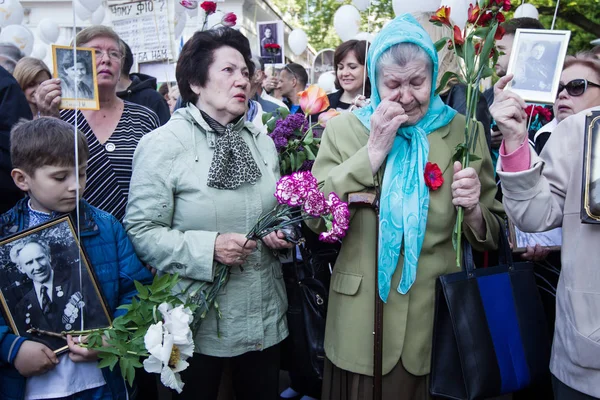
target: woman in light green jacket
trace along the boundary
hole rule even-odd
[[[196,33],[184,46],[177,67],[177,80],[181,95],[187,106],[178,110],[167,124],[147,135],[140,142],[134,156],[133,172],[125,221],[126,228],[140,258],[161,273],[177,273],[182,279],[182,288],[194,282],[213,281],[217,262],[233,267],[230,281],[217,298],[222,316],[218,323],[214,309],[208,313],[195,338],[195,354],[182,376],[185,386],[179,398],[216,399],[224,359],[229,358],[233,368],[233,383],[237,399],[276,399],[278,391],[279,344],[288,334],[285,316],[287,304],[280,263],[271,250],[291,247],[280,232],[274,232],[259,243],[244,238],[262,213],[277,205],[273,195],[278,177],[278,157],[272,140],[244,119],[251,77],[254,71],[248,40],[237,31],[228,27]]]

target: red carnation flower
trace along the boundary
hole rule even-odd
[[[205,12],[208,15],[215,13],[217,6],[216,2],[210,1],[203,1],[200,6]]]
[[[439,189],[442,185],[444,181],[442,172],[437,164],[429,162],[428,161],[425,167],[424,177],[426,185],[428,186],[430,190],[435,190]]]
[[[237,17],[234,12],[230,12],[226,14],[225,14],[223,18],[222,19],[222,25],[229,27],[232,27],[236,25]]]
[[[511,5],[510,0],[504,0],[503,7],[503,11],[509,11],[511,7]]]

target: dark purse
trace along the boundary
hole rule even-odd
[[[475,270],[470,244],[464,239],[464,271],[440,276],[436,283],[430,390],[432,395],[450,399],[465,400],[485,399],[517,391],[544,381],[548,373],[551,346],[541,299],[536,284],[532,262],[513,262],[505,231],[501,229],[499,249],[499,266]]]

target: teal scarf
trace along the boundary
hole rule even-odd
[[[444,104],[440,98],[435,95],[435,84],[437,76],[438,64],[437,52],[429,36],[411,15],[404,14],[391,21],[376,37],[369,49],[367,64],[369,77],[372,83],[371,104],[354,112],[364,126],[370,129],[370,119],[381,100],[377,88],[376,64],[381,55],[392,46],[402,43],[413,43],[421,47],[431,57],[433,66],[431,96],[428,111],[417,124],[410,126],[401,126],[387,159],[381,190],[380,207],[378,267],[378,280],[379,294],[382,300],[386,302],[390,291],[392,277],[396,269],[402,245],[404,246],[404,261],[401,280],[398,289],[399,293],[406,294],[416,279],[418,261],[425,234],[429,202],[429,191],[424,182],[424,169],[428,159],[429,147],[427,135],[449,123],[454,117],[456,112]]]

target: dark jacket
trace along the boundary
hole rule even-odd
[[[81,241],[102,291],[108,307],[115,317],[123,314],[125,310],[117,310],[118,306],[130,303],[136,292],[134,280],[147,284],[151,282],[152,276],[138,259],[122,225],[111,215],[92,206],[81,199],[80,206],[80,219]],[[13,366],[14,360],[25,338],[15,336],[0,314],[0,400],[20,400],[24,398],[25,380]],[[29,223],[28,198],[20,200],[12,209],[0,216],[0,237],[5,237],[27,229]],[[113,399],[127,399],[125,384],[117,365],[111,373],[107,367],[102,370],[105,379],[110,388]]]
[[[125,91],[117,92],[117,96],[122,99],[144,106],[155,112],[159,119],[161,126],[165,124],[170,118],[170,112],[167,103],[157,90],[156,91],[157,82],[156,78],[143,74],[130,74],[131,84]]]
[[[30,120],[33,118],[29,104],[17,82],[10,73],[0,66],[0,194],[0,213],[3,213],[10,209],[19,199],[23,197],[23,193],[16,187],[10,174],[12,167],[10,156],[10,133],[12,126],[22,118]]]
[[[466,86],[461,84],[455,84],[448,92],[440,95],[441,99],[449,106],[462,115],[466,115]],[[476,111],[476,119],[483,124],[486,140],[491,153],[491,134],[490,130],[492,118],[489,109],[488,104],[484,96],[480,95]]]
[[[261,105],[263,112],[268,113],[272,112],[276,112],[277,110],[280,106],[279,105],[272,102],[264,99],[257,93],[256,95],[251,99],[256,101]]]

